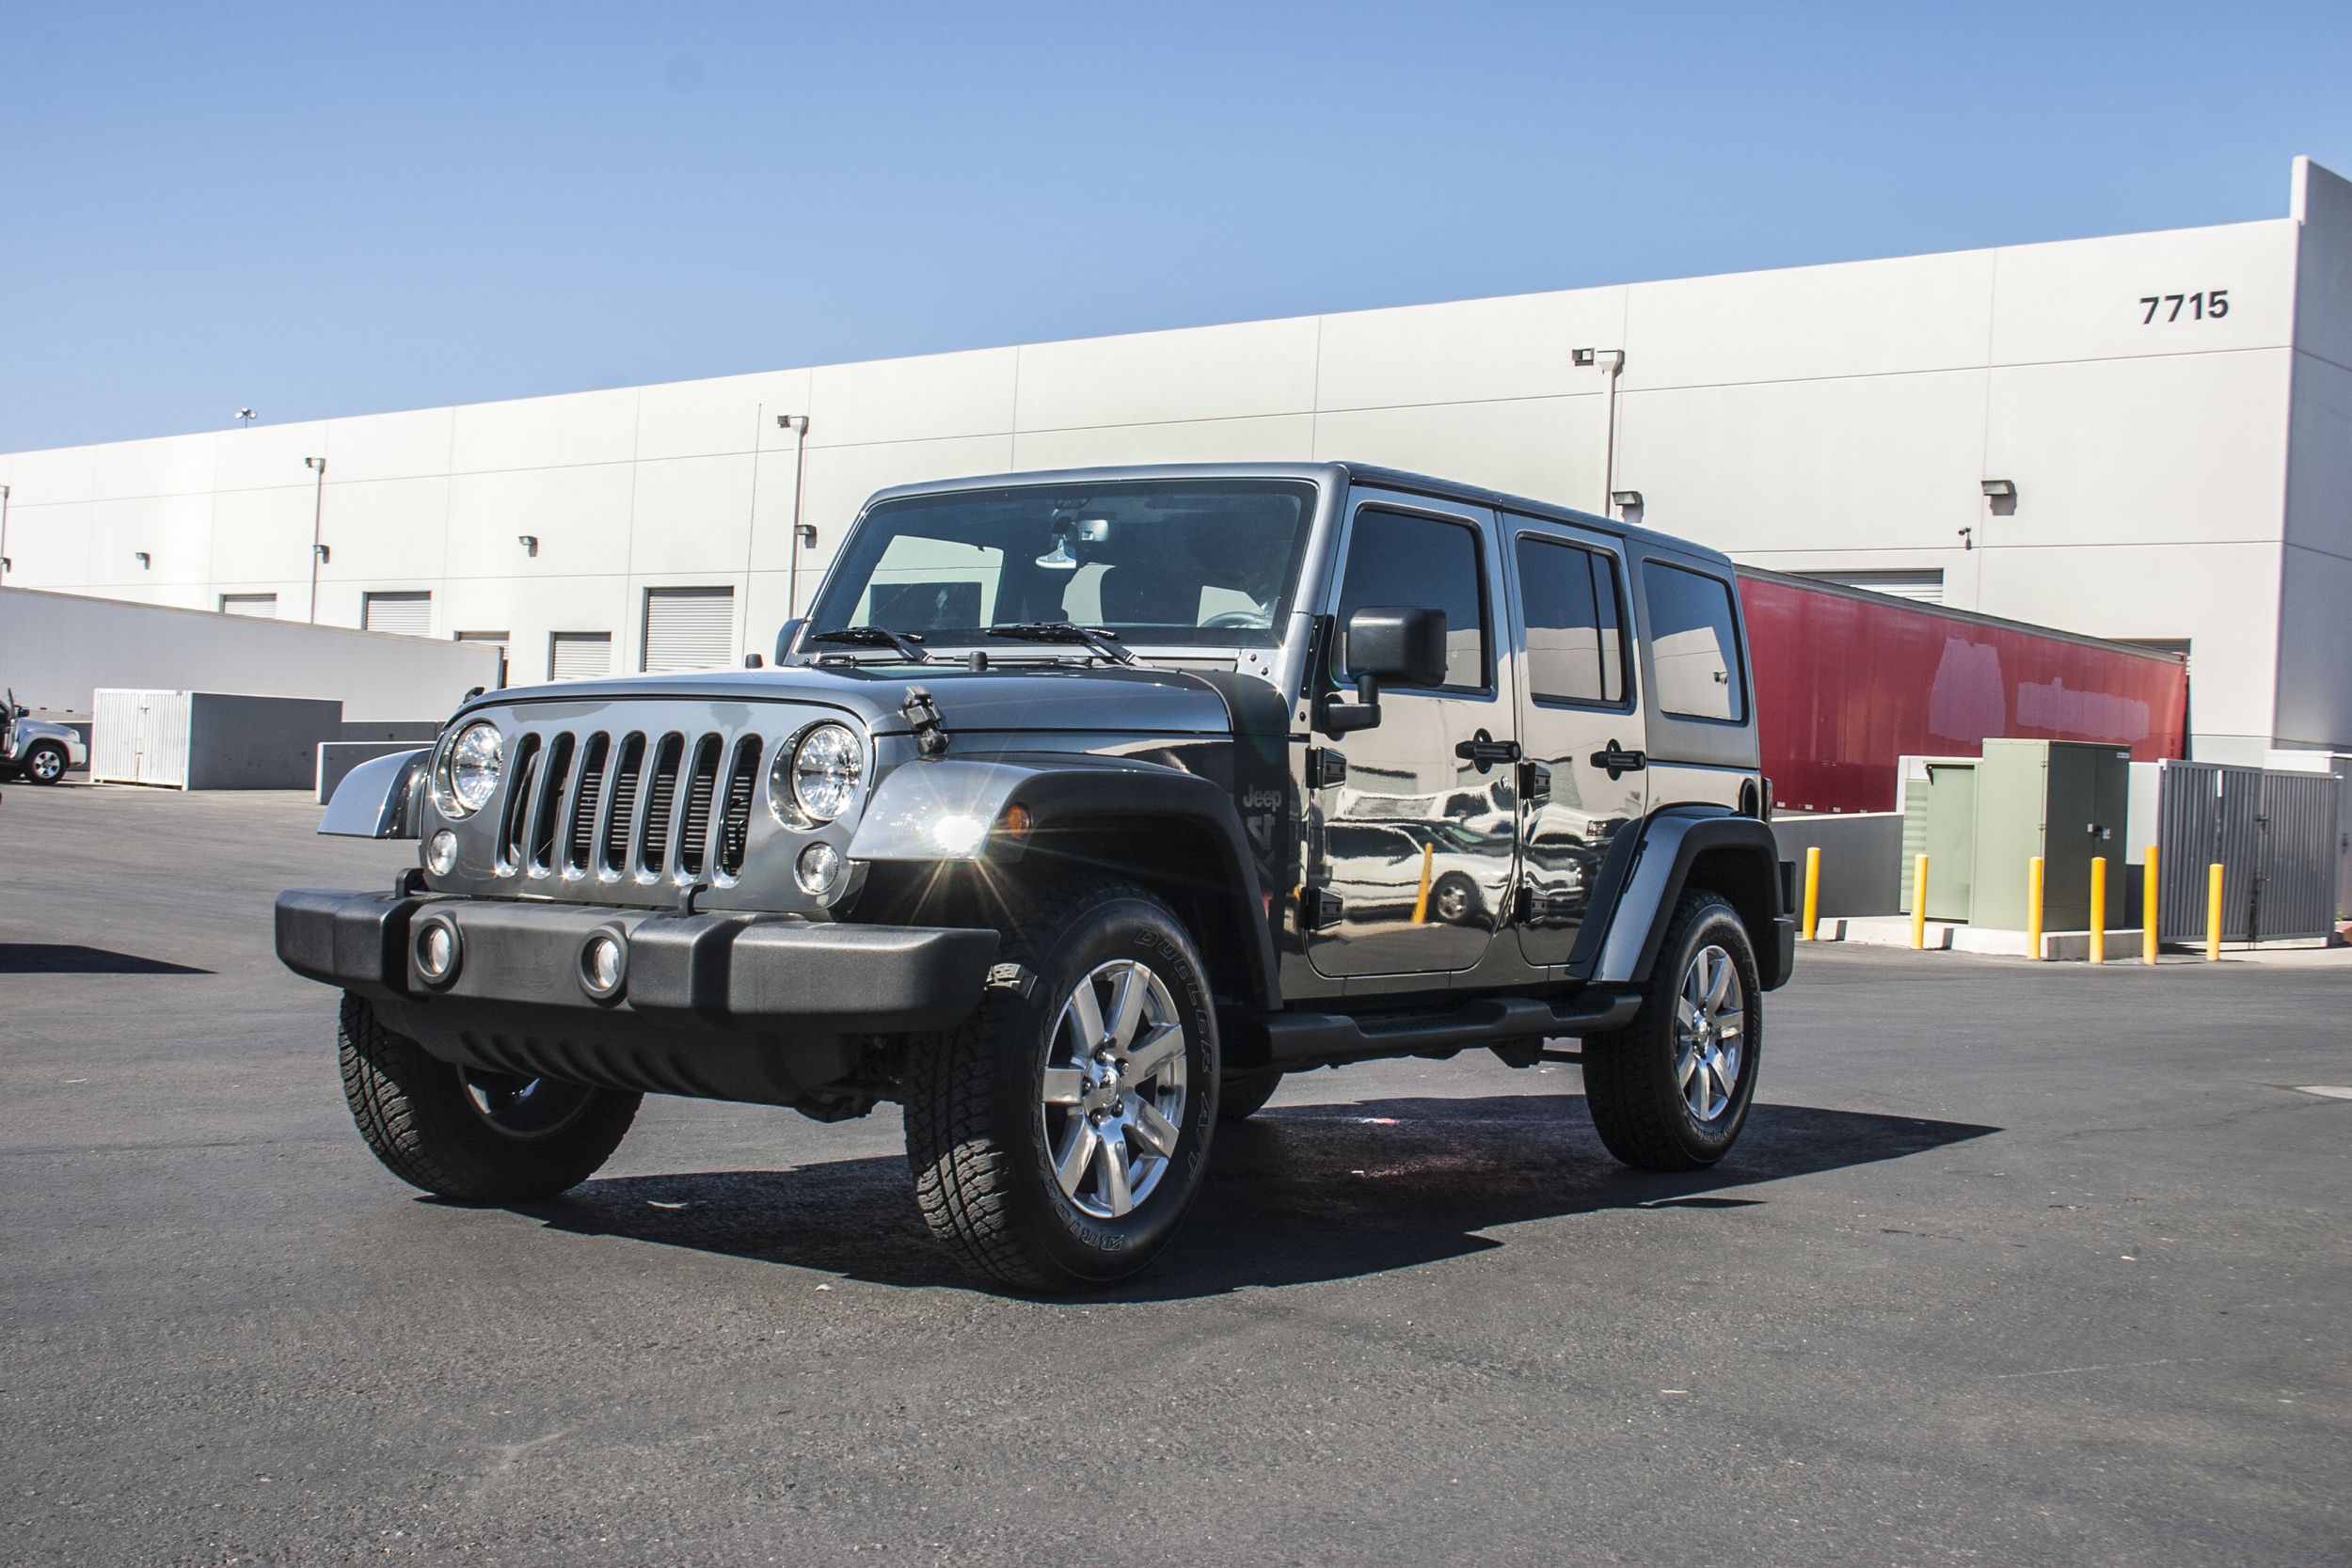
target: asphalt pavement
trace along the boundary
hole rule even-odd
[[[1205,1195],[1171,1252],[1132,1287],[1076,1301],[1009,1297],[966,1281],[920,1232],[892,1110],[831,1128],[777,1109],[653,1099],[604,1173],[559,1202],[477,1210],[424,1199],[380,1169],[351,1129],[335,1070],[333,993],[284,972],[270,950],[270,900],[282,886],[386,886],[415,846],[318,839],[307,800],[8,784],[0,825],[0,1561],[32,1564],[1279,1563],[2308,1564],[2347,1561],[2346,1155],[2352,1103],[2303,1086],[2352,1085],[2351,967],[2074,965],[1821,947],[1767,1004],[1761,1094],[1743,1142],[1710,1174],[1672,1179],[1617,1167],[1594,1137],[1573,1067],[1513,1070],[1485,1054],[1295,1077],[1256,1121],[1219,1132]]]

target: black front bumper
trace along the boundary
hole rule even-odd
[[[453,1063],[653,1091],[793,1104],[852,1070],[865,1037],[952,1027],[979,1003],[1001,942],[996,930],[823,924],[777,915],[691,914],[413,895],[301,889],[281,893],[276,904],[276,950],[293,972],[368,998],[385,1023]],[[627,947],[626,978],[617,995],[599,1001],[581,981],[581,948],[596,931],[617,932]],[[428,984],[415,962],[414,927],[426,914],[449,920],[457,934],[457,963],[440,984]]]

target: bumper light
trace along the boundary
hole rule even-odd
[[[412,949],[418,973],[427,984],[437,988],[446,986],[454,980],[462,962],[462,943],[455,922],[444,914],[432,914],[418,922],[412,939]]]
[[[603,927],[593,933],[582,946],[580,958],[580,978],[583,990],[597,1001],[609,1001],[618,996],[626,983],[628,957],[625,942],[620,932]]]
[[[426,868],[437,876],[446,876],[454,868],[457,852],[456,834],[446,829],[436,832],[429,841],[425,860]]]

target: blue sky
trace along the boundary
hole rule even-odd
[[[2300,151],[2352,175],[2352,6],[1352,5],[63,7],[0,2],[0,451],[217,428],[246,404],[271,422],[1013,342],[2284,215],[2290,158]]]

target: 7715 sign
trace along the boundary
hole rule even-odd
[[[2148,308],[2142,325],[2155,324],[2160,318],[2167,323],[2181,320],[2184,308],[2191,311],[2191,320],[2221,319],[2229,313],[2228,289],[2217,289],[2199,293],[2142,296],[2137,302]]]

